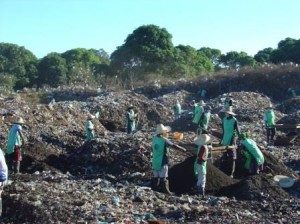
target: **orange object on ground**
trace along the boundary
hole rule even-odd
[[[173,135],[173,139],[177,141],[179,141],[183,139],[183,133],[178,132],[174,132]]]

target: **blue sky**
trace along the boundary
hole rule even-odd
[[[189,45],[195,48],[208,47],[220,49],[224,53],[231,51],[244,51],[251,55],[264,48],[269,47],[276,48],[279,41],[288,37],[300,39],[300,0],[188,0],[52,0],[0,0],[0,42],[14,43],[23,46],[40,58],[51,52],[61,53],[76,47],[103,49],[111,53],[119,46],[123,44],[125,39],[133,30],[142,25],[151,24],[166,28],[173,37],[173,44]]]

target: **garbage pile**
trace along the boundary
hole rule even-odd
[[[283,101],[283,103],[278,107],[285,113],[296,113],[298,112],[299,114],[300,108],[300,96],[296,96],[298,97],[294,97],[289,99],[285,101]]]
[[[147,187],[135,185],[125,181],[108,180],[103,178],[96,178],[88,180],[79,178],[68,173],[64,174],[44,171],[45,172],[37,172],[31,175],[23,174],[13,177],[15,181],[11,184],[7,186],[6,192],[3,197],[3,201],[6,207],[6,217],[5,222],[10,223],[56,223],[60,222],[65,223],[102,223],[100,222],[116,223],[127,222],[131,223],[170,222],[174,223],[189,222],[214,222],[221,223],[229,220],[238,222],[249,223],[258,222],[262,220],[274,222],[287,220],[296,223],[299,216],[296,211],[299,207],[292,198],[281,199],[280,205],[277,198],[271,198],[267,195],[261,195],[262,200],[254,200],[244,201],[238,200],[224,196],[218,197],[213,195],[205,200],[196,195],[167,196],[161,193],[153,191]]]
[[[260,176],[232,179],[222,171],[218,165],[218,158],[208,164],[207,187],[209,196],[204,200],[190,191],[194,184],[192,168],[194,159],[193,155],[195,132],[194,127],[190,125],[192,115],[189,103],[192,99],[192,93],[174,88],[174,93],[159,94],[154,100],[130,91],[91,91],[85,94],[73,92],[48,91],[49,99],[58,98],[50,103],[30,103],[19,95],[8,96],[0,98],[0,114],[2,118],[0,124],[0,138],[1,148],[4,148],[9,127],[16,116],[22,116],[26,122],[24,132],[27,142],[20,175],[10,175],[11,182],[3,192],[4,223],[99,223],[103,222],[144,223],[156,221],[176,223],[197,222],[209,222],[222,223],[230,221],[234,222],[253,223],[263,221],[268,222],[291,222],[296,223],[299,216],[299,204],[295,196],[299,190],[298,184],[287,190],[280,189],[272,180],[274,175],[282,174],[298,178],[296,171],[300,171],[299,162],[299,146],[274,146],[266,149],[266,173]],[[172,126],[172,131],[183,131],[184,139],[176,143],[187,148],[188,152],[171,150],[170,186],[175,195],[169,196],[151,190],[149,180],[152,174],[150,166],[152,133],[159,122]],[[261,124],[264,108],[272,102],[267,96],[252,92],[232,92],[235,112],[242,128],[250,131],[252,137],[261,145],[265,141],[264,130]],[[125,110],[132,103],[138,113],[138,131],[129,135],[125,133]],[[212,117],[210,127],[221,132],[219,113],[224,95],[220,95],[205,102],[212,107]],[[94,119],[96,138],[89,142],[84,142],[84,123],[88,114],[95,114],[98,111],[100,116]],[[178,97],[184,102],[183,107],[186,111],[178,120],[174,120],[172,106]],[[280,107],[276,107],[275,114],[280,119],[284,119]],[[216,134],[213,141],[220,140]]]

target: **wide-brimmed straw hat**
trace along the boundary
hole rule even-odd
[[[194,143],[197,145],[204,145],[210,142],[211,138],[208,134],[200,134],[202,135],[198,135],[194,140]]]
[[[235,116],[236,115],[233,111],[233,110],[232,106],[231,106],[227,108],[224,112],[231,115]]]
[[[161,134],[165,132],[170,132],[171,130],[172,129],[168,126],[164,126],[163,124],[158,124],[156,128],[155,135]]]
[[[269,109],[267,108],[273,109],[273,104],[271,103],[265,108]]]
[[[287,176],[281,175],[277,175],[273,177],[274,181],[278,183],[280,187],[285,188],[289,188],[293,186],[295,182],[296,181],[292,178]]]
[[[18,124],[24,124],[24,121],[22,117],[18,117],[16,121],[13,123]]]
[[[205,106],[207,104],[202,100],[200,100],[199,103],[200,106]]]
[[[95,116],[91,114],[88,114],[87,119],[91,120],[95,118]]]

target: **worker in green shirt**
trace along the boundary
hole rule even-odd
[[[186,151],[187,150],[178,145],[171,142],[168,138],[168,134],[171,130],[171,128],[162,124],[158,124],[152,140],[152,156],[151,165],[152,163],[153,176],[154,176],[151,182],[151,186],[153,190],[162,190],[162,192],[167,194],[171,194],[171,193],[169,189],[168,172],[169,158],[170,156],[169,147],[172,147],[180,149],[184,151]]]
[[[239,133],[239,128],[237,120],[235,117],[236,114],[232,111],[232,107],[229,107],[228,109],[224,111],[225,115],[225,116],[222,121],[222,128],[223,132],[221,140],[221,145],[226,146],[236,145],[236,139],[240,132]],[[227,160],[231,160],[232,167],[231,169],[230,176],[233,177],[235,170],[235,162],[237,157],[236,153],[236,149],[235,148],[233,149],[228,149],[225,155],[225,159]]]
[[[174,112],[175,118],[176,119],[180,118],[182,111],[181,105],[179,101],[177,99],[176,103],[173,108]]]
[[[208,132],[208,127],[211,115],[211,108],[212,107],[208,106],[206,108],[205,106],[205,110],[202,114],[202,116],[200,120],[199,128],[200,130],[198,134],[202,134],[204,132],[202,131]]]
[[[207,167],[207,162],[209,150],[207,145],[210,141],[211,137],[207,134],[201,134],[196,137],[194,143],[195,141],[196,149],[195,148],[196,155],[196,159],[194,165],[194,172],[197,177],[197,181],[196,186],[197,192],[201,194],[204,198],[205,194],[206,179]]]
[[[274,144],[274,138],[276,130],[275,125],[275,119],[276,119],[272,104],[270,104],[266,109],[263,120],[264,120],[264,124],[266,129],[267,139],[267,143],[270,145]]]
[[[22,159],[22,147],[24,144],[24,139],[22,131],[23,130],[24,122],[23,118],[19,117],[13,124],[9,131],[6,150],[5,153],[7,154],[5,155],[9,171],[14,171],[15,173],[19,173]]]
[[[265,160],[263,155],[261,151],[254,140],[250,139],[250,138],[246,132],[242,132],[239,136],[242,149],[242,155],[243,153],[245,164],[244,162],[244,167],[248,172],[250,174],[259,174],[259,172],[263,170],[263,165]]]
[[[95,138],[94,125],[92,122],[92,121],[94,118],[94,116],[90,114],[89,114],[86,121],[85,126],[85,132],[86,142],[93,140]]]

